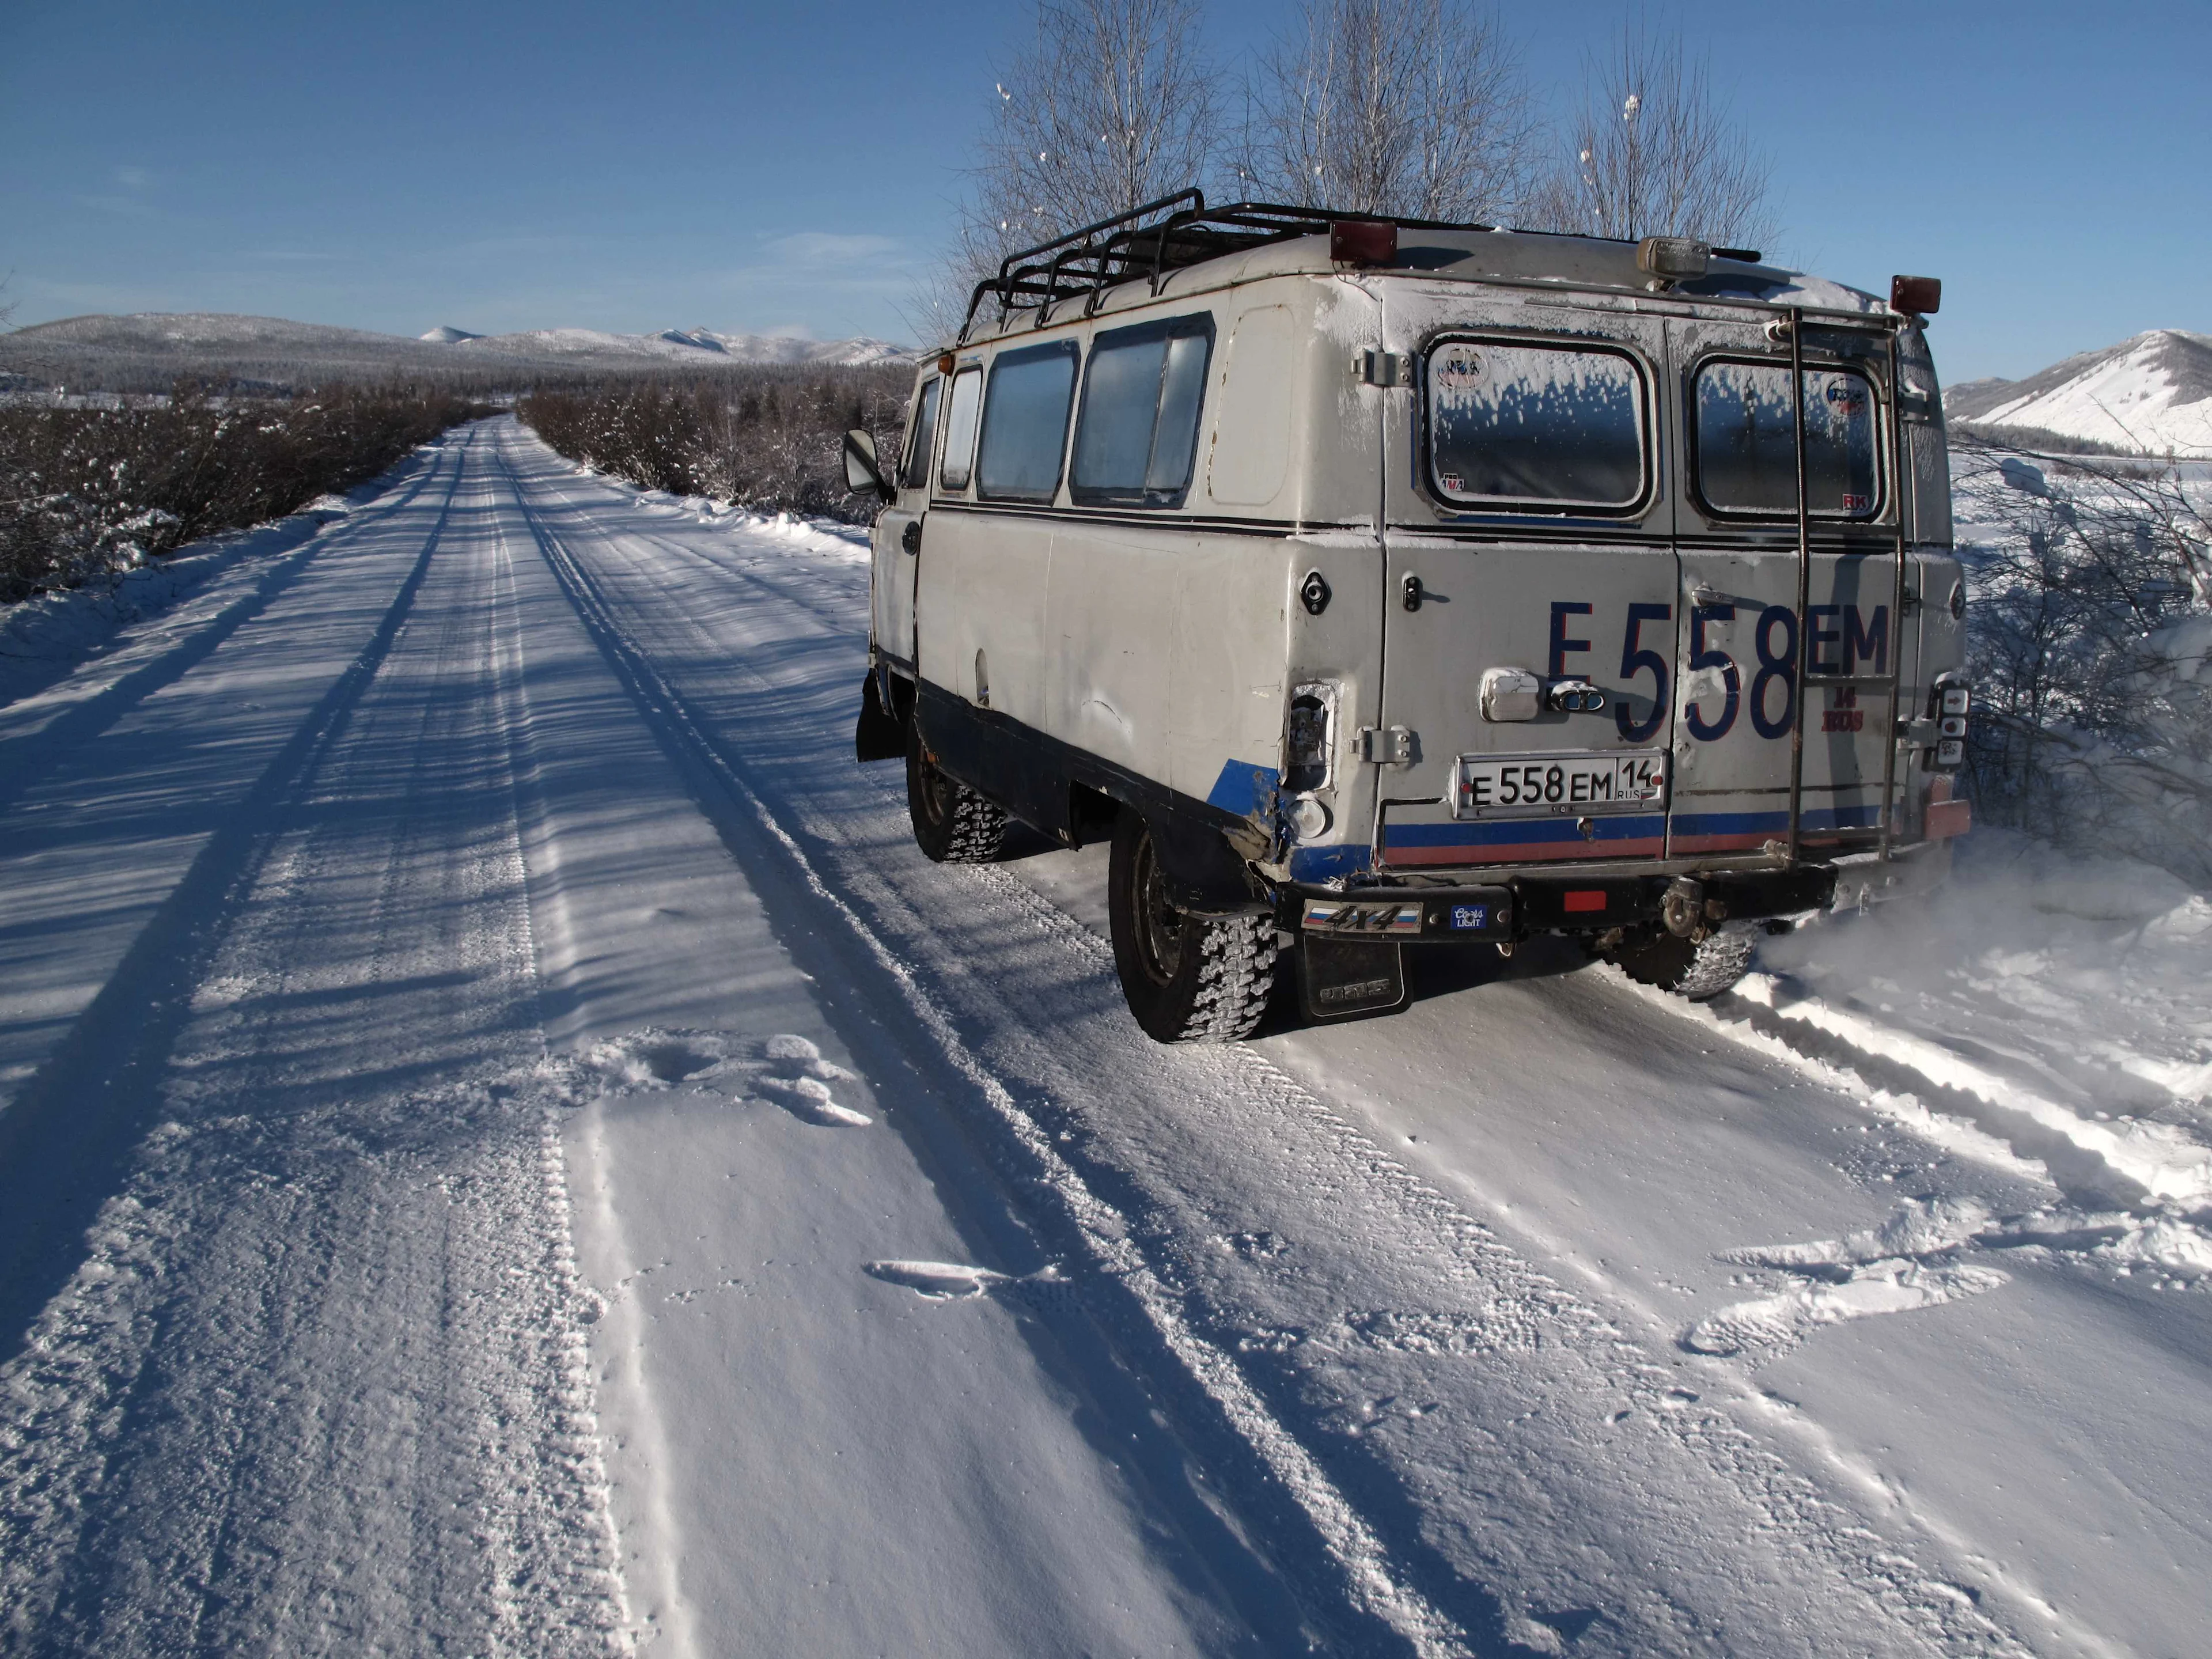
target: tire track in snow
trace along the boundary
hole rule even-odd
[[[536,1060],[534,942],[517,823],[528,726],[519,720],[520,637],[508,565],[446,544],[453,495],[368,648],[303,729],[317,741],[261,781],[251,856],[240,856],[194,962],[179,965],[170,1042],[130,1061],[165,1122],[118,1156],[131,1175],[92,1230],[89,1261],[43,1311],[30,1349],[0,1370],[0,1632],[50,1651],[462,1650],[527,1656],[625,1645],[629,1625],[601,1459],[556,1114],[579,1103],[583,1081]],[[412,1090],[375,1027],[322,1024],[334,996],[364,1012],[410,988],[446,1044],[480,1061]],[[425,629],[411,633],[437,553],[444,580]],[[324,1042],[368,1048],[368,1066],[323,1060]]]
[[[410,507],[452,463],[447,495],[449,501],[464,470],[463,444],[441,443],[430,465],[422,468],[396,500],[376,501],[309,538],[301,546],[274,560],[242,594],[152,660],[124,673],[90,695],[71,702],[36,729],[12,738],[5,745],[7,775],[0,777],[0,815],[9,811],[54,769],[138,707],[206,660],[239,630],[256,621],[322,556],[375,530]]]
[[[1409,1247],[1444,1280],[1460,1279],[1463,1302],[1488,1309],[1534,1351],[1548,1326],[1566,1340],[1577,1392],[1639,1401],[1674,1451],[1630,1457],[1616,1472],[1626,1480],[1668,1480],[1667,1464],[1686,1459],[1743,1500],[1787,1556],[1835,1589],[1853,1588],[1890,1632],[1880,1650],[2019,1651],[1965,1595],[1895,1553],[1711,1404],[1666,1385],[1676,1374],[1649,1362],[1594,1309],[1573,1300],[1253,1049],[1131,1062],[1133,1071],[1160,1070],[1167,1090],[1206,1073],[1205,1101],[1235,1107],[1310,1157],[1315,1180],[1352,1193],[1407,1226]],[[597,611],[611,645],[684,745],[714,772],[897,987],[902,998],[1039,1168],[1100,1263],[1152,1292],[1145,1310],[1192,1346],[1177,1356],[1207,1389],[1224,1391],[1255,1417],[1237,1421],[1284,1480],[1311,1479],[1316,1530],[1333,1545],[1354,1599],[1392,1621],[1416,1645],[1470,1643],[1469,1626],[1420,1594],[1418,1582],[1453,1583],[1452,1561],[1432,1558],[1409,1583],[1403,1561],[1429,1554],[1414,1517],[1401,1516],[1384,1539],[1229,1353],[1237,1333],[1226,1324],[1209,1334],[1213,1312],[1135,1243],[1146,1220],[1098,1197],[1100,1182],[1126,1182],[1127,1172],[1079,1164],[960,1030],[961,1017],[941,994],[963,979],[957,968],[926,975],[888,944],[880,919],[901,908],[898,897],[861,870],[823,873],[854,849],[849,840],[786,824],[807,817],[804,807],[782,800],[763,775],[650,665],[651,652],[617,621],[608,595],[563,552],[582,610]],[[987,869],[971,877],[1109,991],[1111,961],[1103,942],[1014,877]],[[1688,1606],[1647,1607],[1647,1636],[1672,1627],[1668,1646],[1695,1647],[1700,1616]],[[1496,1621],[1486,1645],[1547,1639],[1541,1623],[1474,1608],[1474,1627]],[[614,531],[581,514],[605,548],[638,540],[665,549],[665,538]],[[1394,1316],[1377,1316],[1390,1340],[1431,1341],[1417,1334],[1401,1340]],[[969,996],[994,994],[966,975]]]
[[[1064,1212],[1097,1272],[1128,1290],[1154,1331],[1304,1513],[1344,1574],[1344,1589],[1352,1606],[1395,1632],[1417,1654],[1466,1652],[1468,1634],[1419,1595],[1397,1581],[1381,1542],[1297,1442],[1270,1413],[1228,1356],[1194,1331],[1176,1306],[1179,1299],[1130,1241],[1127,1219],[1092,1193],[1001,1081],[975,1056],[931,993],[854,910],[823,880],[803,850],[728,757],[617,623],[594,583],[551,533],[539,525],[539,545],[583,620],[622,666],[649,722],[715,776],[727,794],[781,852],[805,890],[830,909],[891,985],[951,1068],[969,1084],[1036,1165],[1043,1188]],[[526,489],[508,463],[517,495],[527,502]]]
[[[414,606],[465,476],[465,465],[456,466],[434,526],[368,640],[225,817],[51,1055],[17,1091],[0,1121],[0,1365],[19,1352],[33,1319],[78,1265],[77,1241],[104,1200],[115,1190],[121,1164],[146,1128],[160,1069],[190,1015],[192,989],[204,975],[275,842],[270,825],[341,740],[352,713],[385,661]],[[461,449],[472,449],[477,434],[472,430]]]

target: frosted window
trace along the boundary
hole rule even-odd
[[[1050,501],[1059,487],[1078,360],[1073,343],[1055,343],[1001,353],[992,365],[977,469],[978,495],[989,499]]]
[[[919,405],[902,476],[902,484],[908,489],[926,486],[932,454],[942,380],[933,377],[925,383],[918,400]]]
[[[1176,506],[1190,478],[1210,339],[1211,319],[1200,316],[1101,334],[1092,349],[1086,374],[1071,477],[1071,496],[1078,502]]]
[[[1619,509],[1634,505],[1645,491],[1644,379],[1631,358],[1613,350],[1455,341],[1436,349],[1427,362],[1426,391],[1433,485],[1445,499],[1469,503],[1561,508]]]
[[[1794,516],[1796,510],[1795,423],[1787,365],[1712,362],[1698,370],[1695,397],[1695,457],[1699,492],[1707,504],[1718,511]],[[1804,373],[1808,510],[1814,516],[1856,519],[1872,517],[1879,506],[1874,393],[1865,377],[1846,371],[1808,368]]]
[[[944,489],[953,491],[966,489],[970,478],[982,381],[981,368],[968,368],[956,375],[951,397],[950,414],[939,483]]]

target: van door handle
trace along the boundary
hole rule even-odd
[[[1425,592],[1423,583],[1417,574],[1407,573],[1402,578],[1403,606],[1408,611],[1418,611],[1423,602]]]
[[[902,532],[901,544],[904,551],[910,556],[918,555],[921,543],[922,527],[921,520],[917,518],[908,524]]]

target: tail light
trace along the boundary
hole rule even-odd
[[[1971,708],[1971,690],[1958,676],[1948,673],[1938,677],[1932,689],[1930,716],[1936,723],[1936,740],[1934,747],[1933,765],[1939,769],[1954,769],[1963,764]]]
[[[1283,787],[1294,793],[1304,793],[1325,787],[1330,780],[1333,721],[1337,688],[1322,683],[1297,685],[1287,712],[1284,745]]]

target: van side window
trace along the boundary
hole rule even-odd
[[[1058,491],[1077,365],[1077,348],[1073,342],[1057,342],[1000,354],[992,365],[977,467],[978,495],[987,499],[1048,502]]]
[[[1070,478],[1070,497],[1078,503],[1170,507],[1178,505],[1189,482],[1212,333],[1212,315],[1201,314],[1102,333],[1094,343],[1086,371]]]
[[[1716,512],[1782,515],[1796,512],[1795,419],[1787,367],[1765,362],[1712,362],[1700,368],[1695,380],[1693,453],[1699,495]],[[1879,481],[1873,389],[1865,376],[1845,370],[1806,369],[1803,373],[1808,507],[1814,517],[1869,519],[1878,511]]]
[[[964,490],[969,483],[975,441],[977,415],[981,404],[982,378],[981,368],[963,368],[955,376],[950,400],[950,411],[939,477],[940,487],[950,491]]]
[[[1476,341],[1448,342],[1433,349],[1427,362],[1426,397],[1432,486],[1446,501],[1517,508],[1623,510],[1640,501],[1645,489],[1646,397],[1643,374],[1628,354],[1608,348]]]
[[[925,383],[916,401],[917,410],[900,481],[902,487],[911,489],[926,487],[932,457],[942,378],[933,376]]]

